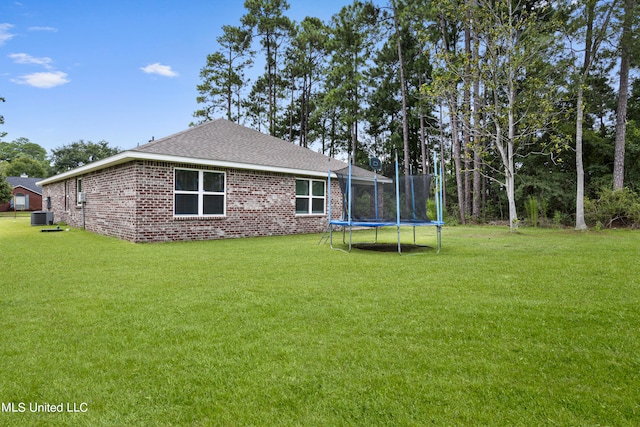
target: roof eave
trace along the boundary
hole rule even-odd
[[[37,185],[41,186],[82,175],[109,167],[135,160],[144,160],[177,163],[186,163],[225,168],[234,168],[246,170],[254,170],[268,172],[310,176],[327,178],[327,172],[313,171],[311,170],[252,164],[206,159],[150,153],[128,150],[115,155],[71,170],[37,182]],[[332,178],[336,176],[332,171]]]
[[[17,185],[13,187],[14,189],[19,188],[21,188],[29,191],[33,193],[37,194],[41,196],[43,194],[40,192],[22,185]]]

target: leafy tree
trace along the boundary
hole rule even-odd
[[[420,94],[420,87],[431,78],[431,65],[424,44],[417,36],[420,31],[421,20],[417,15],[414,5],[409,5],[403,2],[396,2],[396,8],[391,7],[392,13],[383,12],[382,21],[390,35],[387,40],[377,52],[373,59],[373,65],[368,71],[370,92],[367,101],[368,107],[366,111],[365,118],[369,125],[367,131],[374,140],[373,152],[382,157],[396,149],[403,149],[405,174],[409,174],[409,168],[427,170],[428,156],[426,152],[426,133],[424,120],[433,121],[429,113],[433,108]]]
[[[434,22],[434,29],[431,33],[432,41],[440,48],[435,56],[437,65],[434,71],[434,79],[428,87],[428,93],[440,102],[446,105],[448,112],[451,137],[451,149],[452,153],[458,204],[458,214],[461,222],[465,225],[466,217],[465,196],[464,186],[460,131],[459,102],[458,97],[459,87],[466,69],[463,56],[458,53],[457,45],[460,34],[460,23],[464,18],[464,9],[456,0],[439,2],[433,16]],[[474,9],[478,14],[480,10],[476,4]]]
[[[294,127],[298,126],[299,145],[307,147],[310,133],[317,127],[311,120],[316,106],[314,102],[315,96],[322,80],[324,68],[324,61],[327,50],[328,34],[328,29],[320,19],[316,18],[306,17],[295,29],[290,48],[287,55],[286,65],[291,81],[292,102],[290,108],[289,139],[293,140]],[[299,95],[295,103],[294,94],[297,89]],[[297,116],[297,124],[294,124],[294,116]]]
[[[12,192],[13,190],[10,184],[6,181],[6,177],[1,172],[0,175],[0,203],[5,203],[12,199]]]
[[[501,163],[504,179],[503,183],[507,196],[511,232],[518,228],[518,220],[515,193],[515,177],[518,172],[519,164],[516,160],[518,156],[527,155],[532,148],[537,136],[547,131],[554,119],[556,106],[561,94],[559,85],[550,78],[560,69],[553,66],[559,43],[555,36],[557,23],[553,8],[548,5],[521,3],[515,6],[508,0],[500,0],[493,2],[478,1],[472,14],[477,20],[480,40],[484,48],[484,54],[478,66],[490,98],[486,113],[491,125],[488,135]],[[546,147],[536,146],[537,151]]]
[[[577,183],[576,200],[576,230],[585,230],[587,227],[584,216],[584,200],[585,196],[584,183],[583,140],[583,129],[584,109],[583,102],[584,86],[588,79],[602,42],[608,38],[609,25],[613,9],[613,4],[597,7],[597,0],[583,0],[582,9],[578,8],[577,21],[579,28],[584,28],[584,51],[582,64],[575,74],[577,90],[576,103],[576,133],[575,138]]]
[[[247,28],[255,31],[266,54],[266,79],[268,98],[269,131],[271,135],[276,135],[276,123],[278,110],[279,88],[281,83],[279,77],[279,53],[283,43],[288,39],[292,29],[292,23],[288,17],[284,16],[283,12],[289,9],[289,3],[285,0],[246,0],[244,5],[248,12],[241,19],[242,24]]]
[[[626,137],[625,164],[625,181],[628,187],[632,188],[635,192],[640,192],[640,79],[636,78],[631,85],[631,91],[628,103],[627,117],[628,117]]]
[[[627,109],[629,85],[629,72],[631,67],[632,53],[634,42],[634,33],[633,29],[634,23],[634,18],[637,19],[638,11],[638,0],[624,0],[624,12],[622,27],[622,33],[620,39],[620,57],[618,103],[616,118],[616,129],[615,150],[613,176],[613,190],[622,190],[624,185],[625,144],[626,138],[625,139],[627,124]]]
[[[109,146],[107,141],[100,141],[96,143],[89,141],[80,140],[67,145],[53,149],[51,158],[52,162],[52,166],[54,173],[59,173],[67,171],[116,154],[120,152],[120,148],[113,148]]]
[[[47,153],[45,149],[39,145],[30,141],[26,138],[22,137],[10,142],[0,142],[0,161],[6,161],[10,162],[20,157],[26,157],[41,162],[45,162]]]
[[[217,110],[224,111],[228,120],[233,121],[240,121],[240,93],[246,84],[245,75],[246,68],[252,64],[252,56],[254,52],[250,51],[251,35],[247,30],[237,27],[226,25],[223,28],[223,35],[217,38],[222,50],[207,56],[207,65],[201,69],[200,76],[204,81],[196,87],[200,94],[197,98],[198,103],[205,104],[203,108],[194,112],[194,117],[200,118],[201,122],[212,120]]]
[[[637,0],[583,0],[554,2],[495,0],[442,0],[434,3],[417,0],[389,0],[386,7],[378,7],[369,0],[356,0],[333,15],[328,25],[310,16],[297,25],[284,15],[289,7],[287,0],[246,0],[240,27],[225,26],[219,51],[209,56],[199,88],[203,108],[195,116],[207,120],[222,110],[228,117],[309,148],[316,142],[331,157],[347,152],[356,163],[364,164],[370,151],[383,159],[392,157],[393,149],[404,148],[405,169],[411,166],[428,171],[428,150],[439,148],[445,169],[445,197],[454,199],[458,219],[483,215],[509,220],[513,231],[518,223],[517,212],[535,197],[543,215],[560,211],[568,220],[574,207],[579,225],[582,199],[597,197],[596,190],[614,182],[614,138],[623,135],[613,124],[616,101],[623,102],[608,78],[617,70],[615,58],[623,56],[623,44],[618,43],[627,17],[631,18],[630,70],[639,65]],[[633,189],[640,178],[640,100],[640,86],[630,73],[631,94],[627,109],[624,167],[624,183]],[[244,73],[251,64],[241,53],[252,41],[263,49],[265,72],[244,92]],[[576,197],[566,195],[567,182],[576,182]],[[602,51],[608,40],[620,50],[614,53]],[[608,31],[607,16],[611,17],[617,36]],[[575,137],[575,151],[567,149]],[[561,30],[568,36],[560,41]]]
[[[38,177],[42,178],[47,177],[47,172],[45,168],[42,163],[38,161],[28,157],[20,157],[10,162],[10,163],[6,170],[7,176],[21,176],[23,173],[31,177]]]
[[[269,127],[269,112],[267,108],[269,95],[267,87],[268,85],[266,76],[263,75],[255,81],[247,100],[244,101],[244,107],[247,118],[252,126],[260,132],[264,126],[267,130]]]
[[[370,1],[364,2],[356,0],[353,4],[342,8],[340,12],[332,17],[331,30],[331,40],[332,54],[329,69],[329,84],[325,102],[337,109],[341,122],[350,136],[349,152],[357,163],[364,163],[366,158],[359,153],[358,123],[362,118],[364,110],[361,106],[362,101],[366,96],[364,82],[364,77],[372,51],[378,36],[377,24],[379,11]]]

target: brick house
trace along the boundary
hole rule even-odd
[[[12,188],[13,198],[8,202],[0,204],[0,212],[13,211],[15,206],[15,210],[36,211],[42,209],[42,187],[37,183],[43,179],[41,178],[31,178],[25,175],[18,177],[7,177],[6,180]]]
[[[322,232],[327,228],[329,211],[334,218],[342,214],[340,190],[337,180],[331,180],[331,211],[328,206],[327,171],[344,168],[346,164],[313,151],[225,120],[217,119],[95,162],[40,181],[43,197],[48,198],[56,222],[64,222],[75,227],[84,227],[90,231],[135,242],[196,240]]]

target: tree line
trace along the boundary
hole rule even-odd
[[[193,113],[197,124],[220,116],[332,156],[349,156],[356,164],[366,165],[370,156],[380,157],[389,172],[395,150],[402,154],[404,172],[430,172],[431,152],[437,151],[445,162],[446,205],[450,220],[462,222],[503,219],[515,230],[521,217],[531,221],[533,217],[583,228],[598,221],[599,201],[616,199],[626,212],[614,214],[608,223],[640,222],[638,191],[640,183],[640,81],[634,73],[640,64],[638,0],[586,0],[545,2],[524,0],[442,0],[434,3],[417,0],[389,0],[385,4],[357,0],[336,12],[327,23],[312,16],[296,22],[287,17],[287,0],[245,0],[246,12],[236,25],[224,25],[215,52],[208,55],[197,85],[199,109]]]
[[[120,149],[116,147],[111,147],[107,141],[96,142],[80,140],[52,149],[51,155],[47,155],[46,149],[24,137],[20,137],[12,141],[0,141],[0,173],[5,176],[19,176],[25,174],[31,177],[44,178],[76,168],[118,153]]]
[[[26,175],[35,178],[46,178],[116,154],[121,150],[116,147],[111,147],[107,141],[96,142],[80,140],[53,149],[51,155],[47,156],[47,151],[40,145],[31,141],[27,138],[21,137],[9,142],[1,140],[6,136],[6,132],[0,132],[0,203],[8,201],[12,196],[12,190],[5,177]],[[0,124],[4,124],[4,118],[0,115]]]
[[[394,152],[400,151],[404,173],[431,173],[431,157],[434,150],[444,160],[445,203],[449,222],[507,221],[513,231],[522,219],[531,222],[544,221],[584,228],[590,225],[640,224],[640,80],[637,75],[640,59],[638,0],[579,0],[546,2],[523,0],[442,0],[434,3],[417,0],[388,0],[387,4],[357,0],[336,12],[327,23],[310,16],[297,23],[286,16],[289,5],[286,0],[245,0],[246,12],[236,25],[223,25],[216,51],[208,55],[197,86],[199,109],[193,114],[198,124],[220,116],[331,156],[348,156],[356,165],[367,166],[370,155],[382,159],[385,173],[392,175]],[[119,152],[105,142],[77,141],[53,150],[50,157],[43,148],[25,138],[2,142],[6,134],[0,132],[0,175],[50,176]]]

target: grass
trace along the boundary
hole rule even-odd
[[[0,412],[0,425],[68,425],[105,426],[198,425],[393,426],[416,425],[640,425],[640,266],[640,232],[632,231],[585,232],[528,229],[511,236],[505,227],[445,227],[442,252],[403,256],[392,253],[355,250],[349,255],[318,244],[319,235],[137,245],[75,229],[58,233],[42,233],[25,218],[1,218],[0,223],[0,326],[2,331],[0,401],[27,404],[25,413]],[[87,403],[84,413],[30,413],[29,403]],[[381,240],[394,241],[394,230],[381,232]],[[434,242],[433,228],[418,231]]]
[[[0,212],[0,219],[5,218],[10,218],[14,219],[26,217],[30,217],[32,212],[28,211],[7,211],[5,212]]]

